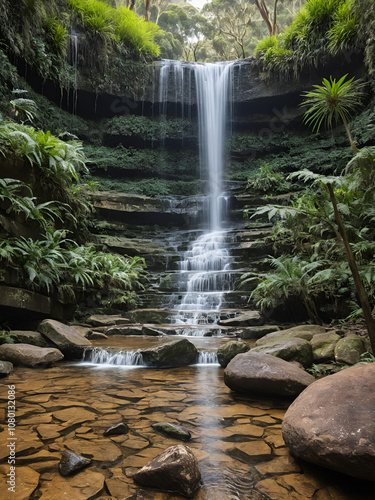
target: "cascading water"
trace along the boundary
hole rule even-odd
[[[202,182],[205,186],[206,203],[205,208],[204,232],[194,241],[182,256],[180,263],[180,283],[184,288],[181,301],[174,306],[177,312],[172,321],[177,325],[183,325],[182,333],[186,335],[203,335],[202,331],[195,326],[217,322],[225,302],[225,293],[231,289],[231,278],[230,269],[231,257],[225,245],[226,235],[223,225],[227,202],[227,198],[223,190],[224,148],[227,126],[231,121],[232,84],[234,63],[200,64],[175,61],[164,61],[160,71],[160,89],[159,96],[163,112],[167,112],[168,84],[171,77],[175,88],[176,95],[181,103],[182,115],[184,111],[184,96],[188,95],[191,103],[191,85],[193,78],[195,82],[199,129],[199,144],[201,175]],[[185,89],[185,82],[190,86]]]
[[[77,105],[78,89],[77,79],[78,71],[78,35],[71,33],[71,55],[73,71],[73,79],[74,77],[73,86],[73,97],[72,114],[76,114]]]

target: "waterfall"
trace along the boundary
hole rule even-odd
[[[102,365],[131,366],[145,366],[143,360],[142,354],[137,351],[119,351],[107,350],[103,348],[97,347],[92,348],[86,348],[83,354],[82,362],[87,363],[98,365]]]
[[[76,114],[77,104],[77,94],[78,86],[77,82],[78,64],[78,36],[72,33],[71,36],[71,47],[73,74],[73,97],[72,114]]]
[[[217,321],[220,317],[220,311],[225,303],[225,293],[232,289],[230,268],[231,257],[226,246],[227,231],[223,228],[228,200],[223,188],[224,156],[224,149],[227,126],[231,122],[232,100],[233,62],[208,64],[186,63],[179,61],[163,61],[159,76],[159,100],[161,113],[168,114],[168,96],[181,103],[182,117],[185,111],[186,101],[192,106],[192,94],[193,80],[195,85],[195,95],[198,113],[200,170],[202,183],[205,187],[206,196],[204,230],[182,255],[179,266],[182,300],[173,306],[177,312],[172,321],[177,325],[184,325],[183,334],[197,335],[197,329],[188,329],[189,325],[202,325]],[[211,313],[216,310],[216,315]]]

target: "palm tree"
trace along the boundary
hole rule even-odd
[[[362,81],[355,81],[354,77],[346,82],[345,80],[348,75],[344,75],[338,82],[330,76],[330,81],[323,79],[322,85],[314,85],[314,91],[304,93],[305,100],[301,105],[310,107],[304,114],[304,123],[312,126],[313,130],[318,132],[323,122],[327,128],[333,128],[333,120],[337,125],[341,120],[345,127],[354,155],[358,152],[357,148],[351,134],[348,123],[352,117],[362,105],[361,99],[365,96],[363,89],[365,85]]]
[[[318,132],[323,122],[329,128],[333,128],[333,121],[338,124],[341,120],[345,127],[354,154],[359,152],[352,137],[348,124],[350,120],[362,105],[362,100],[365,94],[363,90],[365,83],[352,79],[345,81],[347,74],[337,81],[330,76],[330,81],[323,79],[323,85],[314,85],[314,91],[304,93],[305,99],[301,106],[310,106],[304,115],[304,122],[309,125]],[[362,308],[373,352],[375,353],[375,323],[366,291],[360,277],[353,253],[348,238],[346,230],[344,226],[339,212],[335,195],[332,183],[326,183],[333,207],[335,217],[346,252],[348,263],[352,273],[356,289]]]

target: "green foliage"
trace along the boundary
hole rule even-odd
[[[60,23],[56,16],[51,17],[46,17],[45,22],[48,36],[55,51],[57,55],[65,56],[67,51],[67,31],[65,27]]]
[[[314,131],[318,132],[323,122],[327,128],[333,128],[333,120],[336,124],[340,122],[348,123],[352,116],[361,106],[361,101],[365,95],[363,89],[365,84],[359,81],[355,81],[354,77],[346,81],[345,80],[348,75],[345,75],[337,81],[331,77],[329,82],[325,77],[322,85],[314,85],[314,91],[304,92],[304,100],[301,106],[310,106],[304,115],[304,121],[307,125],[311,125]]]
[[[68,0],[71,7],[80,14],[82,23],[85,28],[89,33],[99,36],[104,40],[110,42],[115,42],[129,46],[140,56],[151,57],[158,57],[160,53],[158,46],[152,41],[159,28],[154,23],[147,23],[141,18],[125,7],[113,8],[103,1],[95,0]]]
[[[246,188],[247,191],[264,194],[287,192],[290,188],[290,184],[286,182],[285,178],[281,173],[277,172],[268,164],[264,163],[256,173],[255,177],[249,179]]]
[[[329,61],[331,57],[348,50],[352,50],[359,46],[358,32],[361,28],[360,19],[355,9],[353,0],[308,0],[291,25],[286,28],[284,33],[278,36],[275,44],[266,51],[257,51],[258,60],[256,66],[268,76],[275,73],[285,78],[291,75],[298,76],[304,68],[321,64]]]
[[[23,116],[25,116],[26,120],[32,122],[37,114],[38,112],[38,108],[36,104],[33,100],[25,98],[16,98],[10,101],[11,109],[11,115],[18,119]]]
[[[274,48],[278,46],[278,41],[276,36],[267,36],[258,42],[258,43],[254,52],[256,54],[258,53],[265,54],[269,51],[267,50]]]

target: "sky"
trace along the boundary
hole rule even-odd
[[[202,6],[209,0],[188,0],[189,3],[193,5],[193,6],[198,8],[202,8]]]

